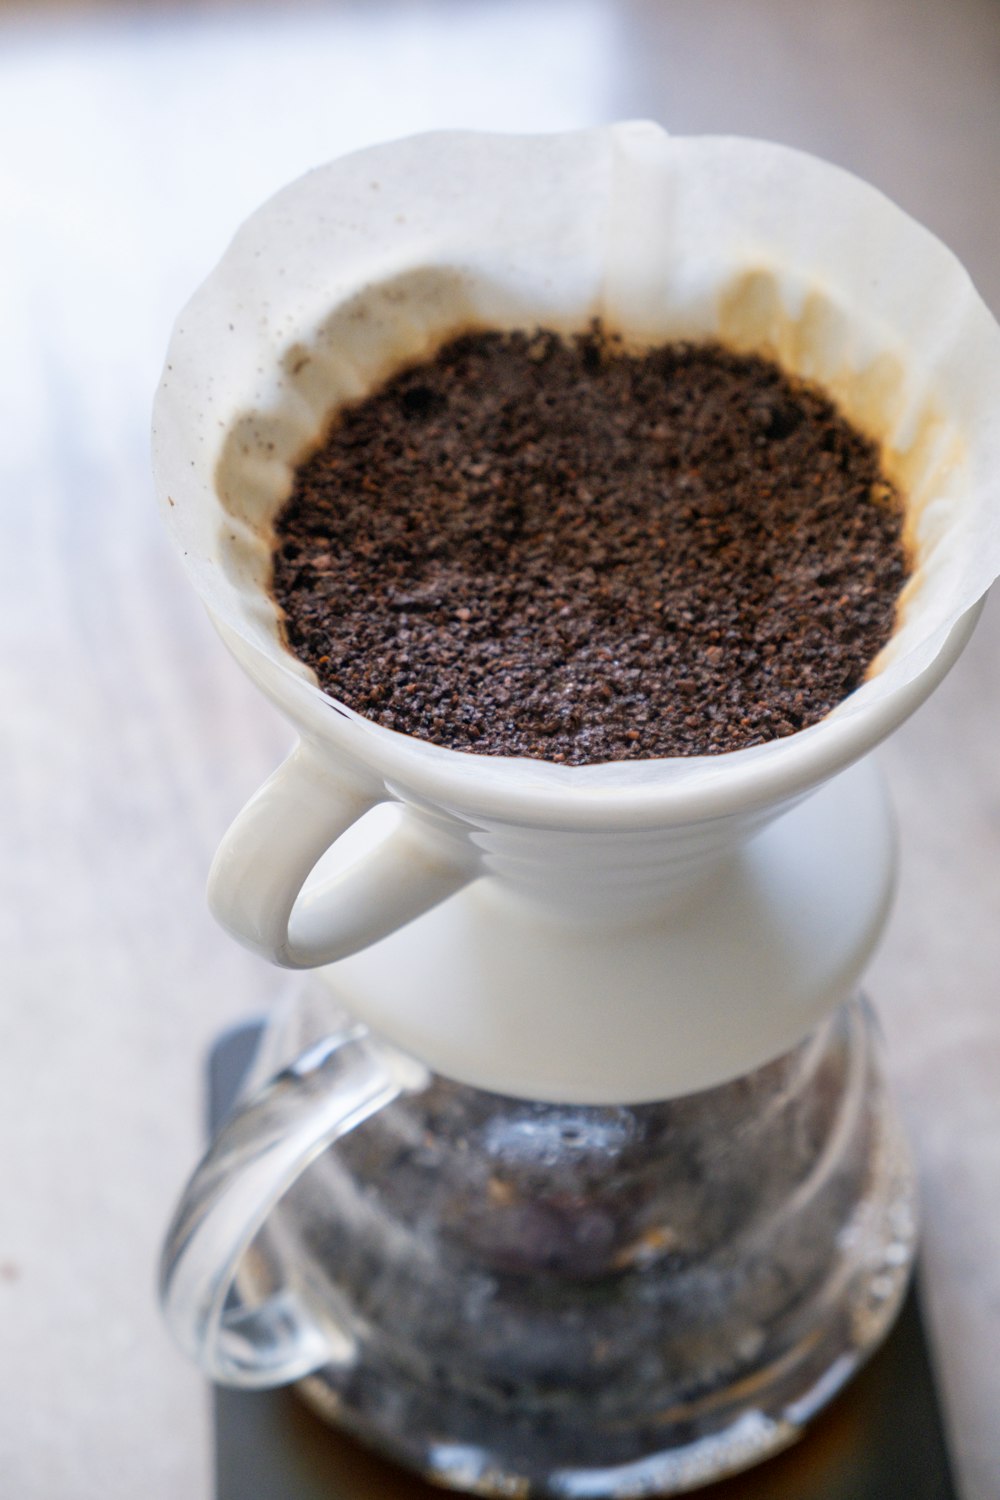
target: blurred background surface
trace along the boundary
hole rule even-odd
[[[148,412],[173,316],[260,199],[314,164],[368,142],[444,125],[537,132],[649,115],[677,132],[740,132],[810,148],[873,181],[950,243],[1000,312],[1000,2],[989,0],[835,0],[820,8],[789,0],[401,0],[335,4],[126,6],[68,3],[0,6],[0,597],[3,807],[0,866],[4,991],[0,1014],[0,1468],[3,1494],[20,1499],[209,1500],[211,1477],[207,1392],[162,1333],[153,1298],[154,1269],[165,1217],[201,1142],[202,1060],[210,1039],[228,1023],[266,1008],[288,980],[236,948],[208,918],[203,879],[221,830],[290,744],[289,731],[223,653],[168,548],[151,503]],[[897,913],[869,981],[888,1034],[892,1068],[919,1155],[925,1202],[925,1292],[964,1500],[1000,1497],[1000,811],[1000,606],[992,605],[954,676],[882,754],[901,821],[903,865]]]

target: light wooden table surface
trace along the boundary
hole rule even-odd
[[[179,7],[174,14],[91,6],[0,8],[0,370],[2,791],[0,924],[5,956],[0,1033],[0,1492],[17,1500],[208,1500],[211,1469],[206,1391],[162,1333],[152,1294],[158,1243],[173,1197],[199,1146],[203,1053],[221,1026],[261,1010],[286,982],[216,931],[203,906],[204,873],[221,830],[289,744],[289,732],[224,655],[170,554],[150,504],[148,410],[172,316],[256,201],[312,164],[366,142],[437,125],[553,130],[646,114],[679,131],[722,130],[769,136],[816,150],[872,179],[951,243],[1000,310],[1000,5],[994,0],[844,0],[818,8],[792,0],[546,0],[469,3],[380,2],[266,11],[223,4]],[[895,920],[871,976],[924,1178],[926,1287],[964,1500],[995,1500],[1000,1494],[1000,740],[1000,610],[993,606],[953,677],[883,753],[903,827],[903,873]]]

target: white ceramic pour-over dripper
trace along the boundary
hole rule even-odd
[[[538,1098],[634,1101],[688,1092],[739,1074],[794,1044],[852,988],[884,921],[893,869],[888,817],[869,768],[836,780],[921,703],[958,656],[1000,553],[992,496],[1000,466],[1000,436],[988,392],[998,386],[1000,336],[961,268],[943,247],[873,190],[837,169],[781,147],[729,139],[676,139],[642,123],[549,138],[432,135],[373,149],[310,174],[252,217],[177,325],[156,407],[156,472],[167,518],[221,634],[243,667],[300,729],[302,743],[227,834],[211,877],[212,908],[233,934],[272,960],[293,966],[325,965],[351,1011],[431,1067],[467,1083]],[[380,728],[330,700],[285,649],[267,588],[271,518],[289,491],[292,465],[317,440],[331,409],[466,326],[584,328],[597,315],[635,344],[675,337],[716,337],[778,357],[793,373],[823,381],[851,417],[883,442],[888,468],[908,492],[908,533],[918,561],[896,634],[869,681],[821,724],[776,743],[717,757],[572,767],[455,753]],[[370,807],[388,803],[396,821],[330,874],[306,881],[317,860]]]
[[[343,1353],[343,1336],[292,1279],[255,1307],[233,1297],[249,1245],[284,1192],[329,1143],[435,1070],[463,1083],[546,1101],[640,1103],[719,1085],[790,1048],[851,991],[882,926],[892,887],[893,841],[884,797],[867,753],[922,703],[956,660],[999,565],[1000,334],[954,257],[877,193],[839,170],[775,145],[727,139],[676,139],[641,123],[551,138],[432,135],[360,153],[297,182],[251,218],[177,325],[156,407],[156,475],[164,511],[196,585],[234,656],[301,732],[300,745],[227,833],[211,876],[212,907],[231,932],[266,957],[289,966],[318,966],[359,1026],[333,1034],[242,1104],[189,1184],[164,1248],[163,1298],[175,1336],[214,1378],[248,1386],[290,1381]],[[876,437],[908,501],[908,537],[917,563],[894,636],[868,681],[821,724],[781,741],[724,756],[577,767],[455,753],[379,728],[328,698],[286,650],[268,590],[271,519],[289,492],[293,465],[319,438],[330,411],[468,326],[581,329],[597,316],[636,346],[673,338],[715,338],[777,358],[791,373],[822,382],[856,424]],[[377,830],[363,814],[384,807]]]

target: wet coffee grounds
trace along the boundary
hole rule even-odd
[[[907,563],[902,542],[903,502],[882,473],[877,447],[850,426],[821,391],[792,381],[773,363],[714,345],[673,344],[635,356],[596,329],[569,342],[552,333],[468,333],[336,415],[322,447],[296,470],[293,492],[276,523],[273,583],[291,650],[312,668],[325,691],[383,726],[462,751],[543,758],[568,764],[731,751],[789,734],[819,720],[856,687],[891,633]]]

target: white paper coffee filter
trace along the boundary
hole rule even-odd
[[[323,697],[310,671],[287,653],[268,591],[271,520],[290,492],[293,467],[319,439],[332,410],[469,325],[580,330],[596,317],[638,346],[677,338],[712,339],[774,357],[791,373],[824,385],[852,421],[882,443],[886,467],[907,497],[907,531],[916,561],[896,631],[865,684],[822,723],[783,740],[726,755],[572,768],[522,759],[470,757],[422,744],[419,754],[473,762],[479,779],[612,788],[715,779],[735,763],[787,755],[791,745],[900,691],[934,661],[952,628],[1000,574],[1000,331],[955,256],[874,189],[841,170],[789,148],[739,138],[673,138],[651,123],[635,123],[558,136],[426,135],[366,150],[315,171],[277,195],[251,218],[178,321],[155,409],[155,461],[160,498],[190,574],[214,617]],[[361,734],[399,737],[352,714]]]

